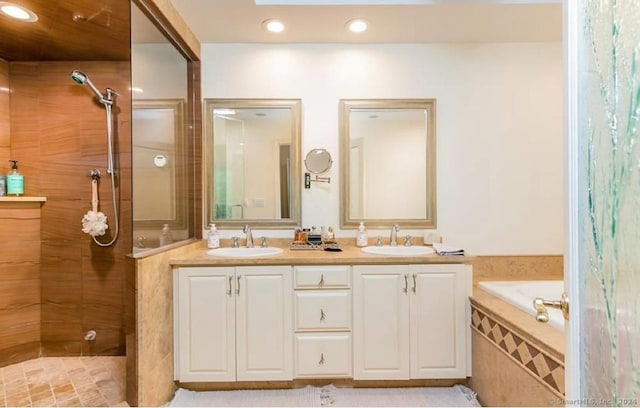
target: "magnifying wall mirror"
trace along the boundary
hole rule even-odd
[[[308,189],[311,187],[311,182],[323,182],[330,183],[330,177],[320,177],[317,175],[327,172],[332,167],[332,161],[330,153],[325,149],[316,148],[310,151],[305,158],[305,166],[309,172],[305,173],[305,188]],[[310,173],[312,173],[316,176],[312,179]]]
[[[305,159],[305,166],[310,173],[317,174],[321,174],[327,172],[331,168],[332,164],[332,159],[330,153],[325,149],[317,149],[319,148],[311,150],[306,156]]]
[[[405,228],[436,228],[436,154],[435,115],[436,101],[432,99],[372,99],[368,100],[340,100],[341,181],[341,227],[346,228],[357,228],[360,221],[366,221],[369,227],[387,227],[395,223]]]

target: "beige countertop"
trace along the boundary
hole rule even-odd
[[[406,264],[469,264],[473,262],[474,258],[470,256],[440,256],[435,254],[416,256],[393,256],[375,255],[364,253],[356,245],[345,243],[340,243],[341,252],[332,252],[321,250],[290,250],[288,241],[272,239],[268,245],[280,248],[284,251],[280,254],[261,257],[240,258],[220,257],[207,254],[207,249],[205,240],[191,244],[189,249],[179,256],[169,258],[171,265],[178,266],[232,266],[255,265],[351,265],[355,264],[364,265],[371,264],[382,265],[387,264],[391,265]],[[224,239],[221,247],[230,246]]]

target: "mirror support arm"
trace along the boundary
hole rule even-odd
[[[305,189],[310,189],[311,187],[311,182],[325,182],[329,184],[332,178],[328,177],[320,177],[316,175],[314,179],[311,178],[311,174],[309,172],[305,172],[305,176],[304,181],[305,179],[304,185]]]

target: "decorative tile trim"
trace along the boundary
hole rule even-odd
[[[516,363],[559,397],[564,399],[564,378],[565,372],[564,363],[525,339],[523,334],[517,332],[478,309],[477,305],[471,304],[472,313],[471,326],[473,330],[484,337]]]

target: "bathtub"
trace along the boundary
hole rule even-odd
[[[559,280],[555,281],[545,280],[539,281],[484,281],[478,283],[478,287],[503,300],[534,316],[536,314],[533,305],[534,298],[540,297],[546,300],[559,300],[564,289],[564,282]],[[549,320],[548,324],[559,330],[564,331],[564,319],[561,311],[557,309],[547,308],[549,316]]]

